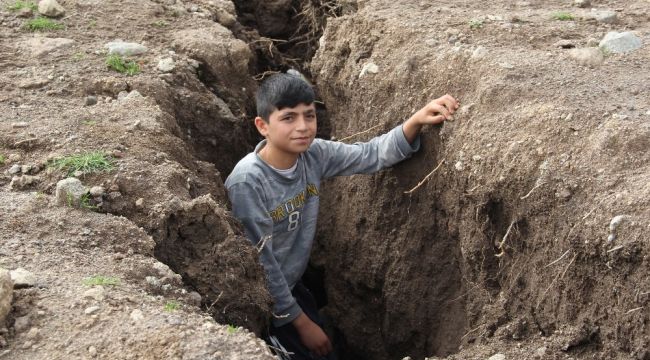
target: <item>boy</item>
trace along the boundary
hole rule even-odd
[[[324,331],[312,296],[300,281],[308,263],[316,226],[321,180],[334,176],[376,172],[408,157],[419,148],[418,134],[424,124],[437,124],[450,119],[460,103],[448,95],[432,101],[401,125],[388,132],[365,143],[349,144],[315,139],[316,125],[315,95],[309,84],[296,75],[278,74],[264,81],[257,92],[256,99],[258,116],[254,119],[257,130],[266,138],[255,149],[237,164],[225,183],[232,206],[232,212],[243,224],[247,238],[261,249],[261,260],[267,276],[268,286],[274,301],[272,326],[269,331],[271,345],[294,354],[290,357],[285,353],[283,358],[298,359],[323,359],[332,351],[332,345]]]

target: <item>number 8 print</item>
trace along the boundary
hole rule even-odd
[[[291,213],[290,214],[288,218],[289,222],[288,231],[291,231],[297,228],[298,224],[299,226],[300,213],[299,211],[295,211]]]

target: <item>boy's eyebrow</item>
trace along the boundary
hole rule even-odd
[[[287,110],[281,112],[280,116],[293,115],[298,114],[299,112],[291,110]],[[311,114],[315,113],[315,110],[313,109],[309,109],[302,112],[305,114]]]

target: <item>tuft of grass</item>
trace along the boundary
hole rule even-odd
[[[227,333],[229,334],[233,334],[239,331],[239,328],[233,325],[229,324],[227,327]]]
[[[473,29],[478,29],[482,27],[484,23],[484,21],[479,19],[471,19],[468,24],[469,24],[470,29],[475,30]]]
[[[87,194],[82,195],[80,199],[80,208],[85,209],[92,210],[94,210],[92,211],[100,209],[94,204],[93,204],[91,196],[89,193],[85,193]]]
[[[84,125],[91,126],[98,124],[97,123],[95,120],[90,119],[86,119],[82,121],[83,126]]]
[[[34,32],[43,31],[60,30],[64,28],[64,25],[60,23],[44,17],[39,17],[30,20],[25,23],[24,28]]]
[[[140,73],[140,68],[138,64],[133,61],[127,61],[119,55],[115,54],[111,54],[113,55],[109,55],[106,61],[106,65],[110,68],[118,72],[126,74],[130,76]]]
[[[162,20],[158,20],[154,22],[153,21],[152,25],[160,28],[165,27],[169,25],[166,21]]]
[[[73,55],[72,59],[77,62],[80,61],[84,60],[86,58],[86,54],[85,54],[81,52],[78,52]]]
[[[38,7],[37,5],[31,2],[29,2],[17,0],[11,5],[7,6],[7,10],[12,11],[18,11],[22,9],[27,8],[31,9],[32,11],[36,11]]]
[[[114,277],[107,277],[99,275],[98,275],[87,278],[85,278],[82,282],[84,285],[89,286],[99,285],[106,286],[115,286],[119,285],[119,279]]]
[[[104,172],[112,170],[114,167],[113,158],[109,155],[100,151],[95,151],[81,154],[69,155],[62,158],[56,159],[50,162],[49,166],[53,167],[57,169],[66,171],[69,177],[77,171],[85,173]]]
[[[5,156],[0,154],[0,166],[3,166],[5,164],[6,160]]]
[[[177,302],[177,301],[171,300],[173,301],[168,301],[164,306],[164,310],[168,312],[172,312],[180,308],[180,303]]]
[[[574,16],[570,13],[566,12],[563,12],[559,11],[561,12],[556,12],[552,14],[552,18],[555,20],[563,21],[567,21],[574,20]]]

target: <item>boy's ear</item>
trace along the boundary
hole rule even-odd
[[[262,136],[266,137],[268,132],[268,123],[262,118],[258,116],[258,117],[255,118],[254,122],[256,127],[258,131]]]

